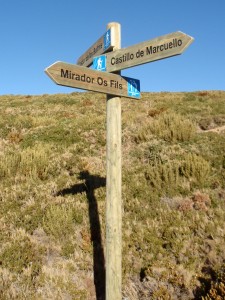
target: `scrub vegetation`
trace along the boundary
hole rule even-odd
[[[36,300],[57,299],[85,300],[104,299],[104,289],[105,271],[104,267],[106,179],[106,96],[98,93],[76,93],[34,96],[9,95],[0,96],[0,299]],[[178,299],[221,300],[225,298],[225,116],[225,91],[200,91],[177,93],[164,92],[158,93],[142,93],[141,101],[122,98],[122,146],[123,160],[122,175],[123,223],[123,298],[127,300],[174,300]]]

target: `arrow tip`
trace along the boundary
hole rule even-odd
[[[54,63],[44,69],[44,71],[47,75],[48,76],[57,84],[58,84],[57,77],[56,75],[55,77],[55,70],[57,70],[57,65],[63,62],[58,61]]]
[[[181,31],[178,31],[179,33],[185,36],[190,38],[191,41],[194,41],[194,38],[191,36]]]

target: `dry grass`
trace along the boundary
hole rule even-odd
[[[0,98],[0,299],[79,299],[92,300],[104,293],[105,198],[106,116],[104,95],[95,93],[73,93],[66,95],[19,96],[7,95]],[[141,101],[122,99],[123,179],[122,185],[123,209],[123,297],[128,300],[161,299],[217,299],[224,290],[224,282],[221,276],[225,257],[225,155],[225,137],[223,129],[225,125],[225,91],[200,91],[191,93],[143,93]]]

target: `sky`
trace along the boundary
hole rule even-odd
[[[56,85],[43,71],[55,62],[60,61],[76,64],[78,58],[106,32],[108,23],[117,22],[121,24],[121,47],[124,48],[174,32],[181,31],[194,38],[194,42],[180,55],[122,70],[120,75],[140,79],[141,92],[183,92],[209,90],[225,90],[225,0],[163,0],[159,1],[143,0],[138,1],[124,0],[105,1],[101,0],[90,1],[62,0],[0,0],[0,95],[10,94],[17,95],[36,95],[79,92],[83,90]]]

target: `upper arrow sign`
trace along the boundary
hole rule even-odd
[[[45,69],[46,74],[57,84],[65,86],[77,88],[94,91],[100,92],[113,95],[122,96],[130,98],[140,98],[140,81],[136,79],[121,76],[116,74],[104,72],[97,71],[89,68],[76,65],[70,64],[63,62],[57,62]]]
[[[154,61],[166,58],[177,55],[182,54],[188,46],[192,43],[194,39],[190,36],[182,32],[178,31],[178,32],[171,33],[151,40],[122,49],[117,50],[98,57],[95,57],[93,61],[94,63],[94,68],[98,70],[101,66],[101,71],[113,72]],[[102,68],[102,65],[105,65],[105,68]]]
[[[95,56],[101,55],[103,53],[110,50],[114,47],[115,42],[114,39],[114,35],[112,31],[115,29],[113,28],[111,28],[107,30],[105,34],[98,39],[85,53],[77,60],[77,64],[81,66],[90,66],[92,63],[94,55]]]

